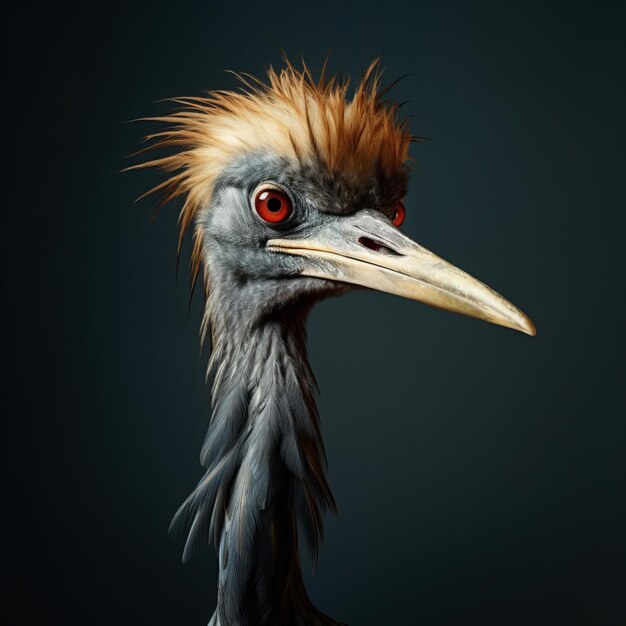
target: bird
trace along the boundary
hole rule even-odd
[[[422,139],[410,134],[408,120],[401,116],[399,105],[386,98],[380,58],[372,61],[353,88],[346,77],[328,76],[326,62],[319,72],[285,59],[278,71],[270,65],[265,78],[235,72],[238,88],[173,99],[171,112],[141,119],[160,124],[137,154],[155,154],[127,169],[155,168],[168,175],[143,195],[160,197],[159,207],[180,198],[178,252],[187,233],[191,233],[191,291],[200,277],[204,293],[204,309],[200,330],[201,342],[212,344],[206,377],[212,379],[210,424],[199,457],[205,473],[176,514],[171,526],[188,530],[182,560],[188,561],[203,544],[214,544],[218,563],[217,604],[208,626],[336,626],[341,624],[318,610],[307,594],[302,576],[300,552],[301,543],[317,558],[325,512],[337,510],[327,477],[327,462],[316,403],[317,385],[307,359],[306,320],[315,302],[357,289],[378,290],[534,335],[535,327],[525,314],[490,288],[411,239],[402,230],[411,163],[409,145]]]

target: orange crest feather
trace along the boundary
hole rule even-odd
[[[313,161],[354,181],[369,180],[377,167],[390,173],[406,164],[410,142],[416,139],[409,134],[407,122],[398,118],[398,106],[382,99],[386,90],[379,91],[381,72],[379,60],[375,60],[368,68],[352,97],[348,97],[349,81],[325,77],[325,65],[317,82],[306,65],[299,71],[290,62],[278,73],[270,66],[266,83],[247,75],[235,74],[243,85],[241,91],[212,91],[205,97],[172,98],[183,107],[167,115],[142,119],[170,124],[165,130],[146,136],[150,144],[136,155],[152,149],[175,148],[175,153],[132,166],[128,170],[155,167],[173,175],[145,193],[141,198],[158,193],[162,196],[160,206],[180,196],[185,197],[179,220],[180,231],[179,250],[184,236],[201,208],[208,206],[217,177],[239,155],[263,151],[293,158],[303,163]],[[194,283],[199,271],[202,245],[201,233],[196,228],[192,257]]]

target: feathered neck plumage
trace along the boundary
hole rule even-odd
[[[336,509],[325,475],[326,462],[315,401],[316,385],[306,358],[305,335],[306,305],[250,317],[234,302],[228,308],[218,292],[211,291],[207,300],[205,329],[211,332],[212,346],[209,373],[213,378],[213,402],[210,426],[201,453],[201,462],[207,472],[177,514],[175,520],[191,524],[183,558],[187,559],[201,540],[213,540],[219,554],[218,605],[211,626],[328,625],[336,623],[316,610],[308,599],[301,576],[298,546],[298,529],[302,530],[311,553],[316,557],[318,542],[323,533],[322,514],[326,508]]]

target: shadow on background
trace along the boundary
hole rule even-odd
[[[318,571],[307,584],[318,607],[353,626],[389,624],[609,625],[625,623],[624,396],[624,12],[614,4],[445,3],[152,3],[142,6],[17,6],[6,23],[5,157],[11,164],[5,180],[5,339],[8,344],[3,475],[4,516],[10,522],[2,573],[19,623],[201,625],[209,619],[215,602],[215,558],[209,549],[189,567],[179,564],[183,541],[166,536],[171,516],[202,474],[197,459],[209,414],[209,393],[203,382],[206,359],[197,342],[202,300],[196,295],[188,318],[187,247],[176,279],[176,207],[168,207],[153,223],[151,203],[131,203],[157,179],[152,173],[118,174],[150,126],[126,121],[168,110],[158,99],[236,85],[226,68],[261,75],[269,63],[281,64],[272,37],[296,60],[301,52],[314,69],[331,50],[331,69],[355,74],[383,51],[388,80],[410,73],[391,93],[412,117],[411,130],[434,141],[413,147],[414,165],[405,230],[409,235],[492,286],[534,318],[540,333],[535,339],[376,293],[357,293],[321,304],[310,318],[310,353],[321,390],[320,409],[339,518],[329,518]]]

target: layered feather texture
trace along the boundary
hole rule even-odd
[[[213,540],[219,552],[218,608],[211,624],[220,625],[255,626],[313,624],[323,626],[338,624],[318,611],[308,599],[301,575],[297,530],[302,529],[309,550],[315,559],[323,532],[322,516],[326,509],[335,510],[335,503],[325,476],[326,460],[314,398],[316,386],[306,359],[303,314],[296,314],[252,329],[244,324],[232,324],[217,313],[210,370],[213,376],[213,408],[210,426],[200,455],[207,472],[173,519],[173,526],[187,526],[188,532],[183,559],[188,560],[202,543]],[[213,290],[207,306],[212,310],[217,293]]]

